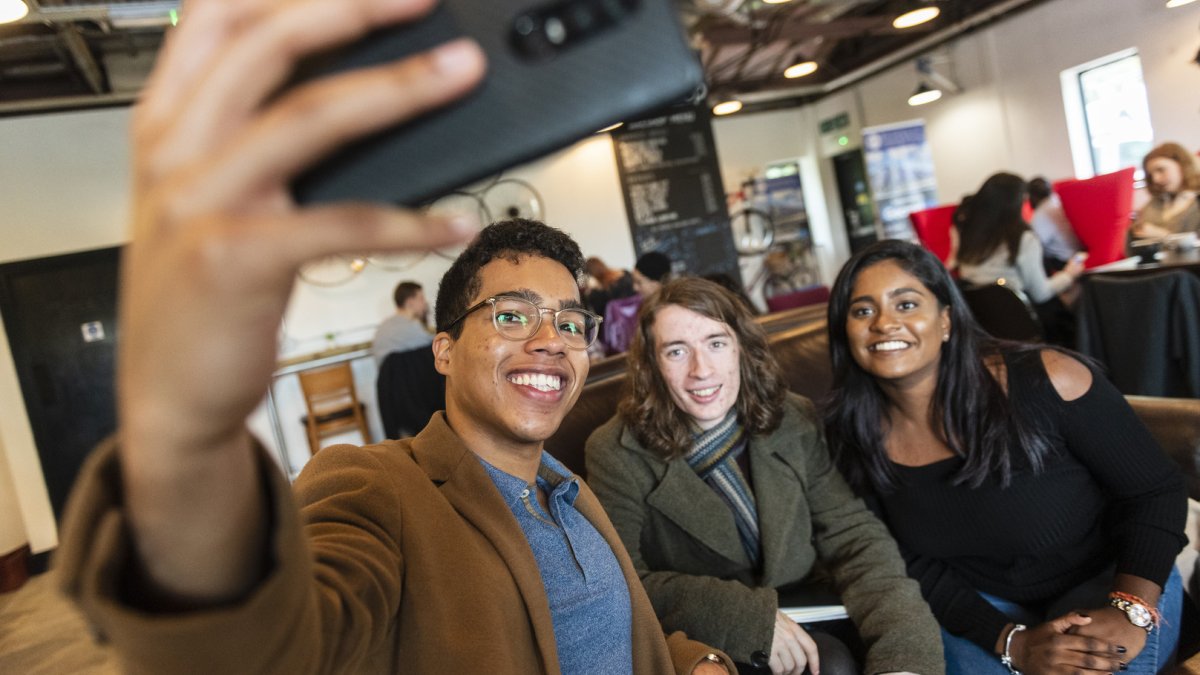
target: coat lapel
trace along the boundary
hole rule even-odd
[[[750,566],[749,557],[742,546],[732,511],[724,501],[682,460],[664,462],[655,459],[666,468],[658,485],[647,496],[646,503],[683,530],[691,537],[727,559],[744,567]],[[625,428],[622,432],[622,444],[637,451],[645,453],[629,430]]]
[[[522,530],[490,478],[475,456],[445,422],[444,412],[438,412],[422,432],[414,438],[411,446],[414,459],[439,487],[441,493],[460,515],[490,541],[507,566],[524,600],[547,672],[553,674],[559,673],[555,638],[549,604],[536,560]]]
[[[789,534],[796,529],[795,518],[807,517],[805,489],[798,478],[800,474],[776,452],[780,441],[787,438],[789,442],[800,442],[796,436],[782,433],[783,429],[766,437],[753,438],[749,446],[753,488],[756,498],[763,560],[762,573],[762,585],[775,586],[794,577],[787,576],[794,565],[790,564],[795,552],[788,549]]]

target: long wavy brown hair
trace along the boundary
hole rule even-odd
[[[728,325],[739,343],[740,385],[736,405],[739,421],[750,435],[766,434],[777,429],[781,421],[787,390],[778,365],[769,349],[766,334],[750,312],[734,294],[714,282],[694,277],[683,277],[667,283],[643,302],[638,313],[638,327],[628,354],[629,375],[619,414],[643,446],[667,459],[681,456],[691,447],[693,436],[688,416],[677,407],[661,374],[653,330],[657,313],[666,306],[676,305]]]
[[[1149,181],[1149,172],[1148,165],[1151,160],[1161,158],[1172,160],[1180,166],[1182,177],[1182,190],[1200,190],[1200,169],[1197,165],[1197,159],[1185,148],[1178,143],[1166,142],[1152,149],[1143,159],[1143,168],[1147,176],[1146,188],[1152,195],[1157,196],[1163,192],[1162,188]]]

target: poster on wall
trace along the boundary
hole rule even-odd
[[[619,176],[636,255],[659,250],[673,259],[673,272],[701,275],[724,273],[738,279],[737,253],[734,247],[708,110],[702,107],[674,108],[663,114],[628,123],[611,133]]]
[[[923,119],[866,128],[862,131],[864,152],[871,191],[882,223],[884,238],[916,239],[908,218],[909,213],[937,205],[937,186],[934,166]]]

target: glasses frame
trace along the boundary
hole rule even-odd
[[[448,331],[472,313],[486,306],[491,305],[493,327],[502,338],[516,342],[526,341],[537,335],[540,330],[544,314],[549,313],[553,315],[552,327],[568,349],[583,351],[588,349],[597,341],[604,318],[592,312],[581,307],[570,307],[557,310],[545,307],[541,307],[526,299],[518,296],[507,295],[489,297],[466,309],[461,315],[440,330]],[[511,337],[501,330],[496,318],[496,303],[502,300],[515,300],[523,302],[533,307],[536,311],[537,320],[527,337],[523,338]],[[567,311],[580,313],[592,318],[595,322],[596,328],[595,335],[583,347],[577,347],[570,344],[568,336],[564,335],[559,328],[559,314]]]

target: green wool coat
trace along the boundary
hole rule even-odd
[[[586,444],[587,478],[622,538],[665,629],[685,631],[691,637],[724,649],[735,661],[748,662],[755,651],[770,652],[779,590],[808,580],[818,561],[828,574],[868,648],[866,673],[908,671],[925,675],[939,675],[945,671],[939,627],[915,582],[906,576],[905,565],[888,530],[853,493],[831,461],[813,404],[801,396],[789,394],[780,428],[767,436],[752,437],[749,443],[751,481],[757,504],[763,562],[760,575],[753,567],[740,541],[732,511],[717,493],[697,476],[682,458],[667,460],[643,447],[617,415],[595,431]]]

